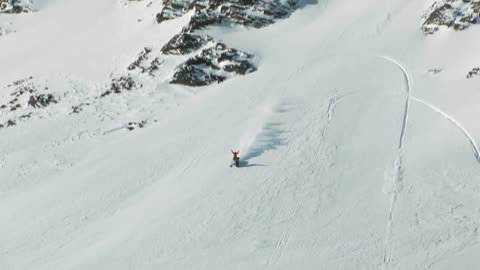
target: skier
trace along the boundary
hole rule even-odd
[[[239,160],[238,153],[239,155],[239,150],[236,151],[236,152],[232,150],[231,151],[233,155],[233,159],[232,162],[230,166],[231,168],[234,164],[237,167],[239,167]]]

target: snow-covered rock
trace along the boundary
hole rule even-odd
[[[222,23],[237,24],[258,28],[266,26],[274,22],[275,19],[279,19],[287,17],[290,13],[294,11],[297,6],[297,1],[293,0],[271,1],[272,0],[262,1],[242,0],[240,1],[224,1],[214,2],[212,7],[216,12]]]
[[[287,17],[297,8],[298,4],[297,0],[222,0],[218,1],[173,0],[164,2],[164,8],[157,16],[157,23],[177,18],[192,10],[195,10],[188,23],[179,34],[173,37],[162,49],[162,54],[179,55],[190,54],[213,42],[213,38],[204,34],[198,34],[199,30],[215,25],[230,26],[241,25],[247,27],[260,28],[272,24],[275,20]],[[213,47],[190,59],[176,70],[172,83],[184,84],[192,86],[203,86],[215,82],[222,82],[233,74],[243,74],[257,70],[250,61],[254,56],[234,49],[230,49],[232,55],[239,53],[237,57],[228,60],[234,63],[221,68],[215,64],[218,54]],[[221,48],[223,45],[215,46]]]
[[[128,76],[120,76],[122,77],[112,79],[111,83],[110,88],[103,93],[102,92],[101,97],[104,97],[113,93],[116,94],[120,94],[124,91],[129,91],[141,88],[143,86],[142,84],[135,81],[132,77]]]
[[[127,70],[123,74],[112,80],[111,87],[104,92],[101,97],[107,96],[112,93],[120,94],[125,90],[129,91],[134,89],[138,89],[142,87],[141,80],[155,80],[156,76],[160,72],[167,61],[169,62],[167,66],[171,67],[176,63],[170,56],[193,54],[187,60],[176,67],[169,83],[176,84],[181,84],[189,86],[205,86],[214,83],[220,83],[231,77],[238,75],[244,75],[256,71],[257,69],[253,61],[255,55],[232,48],[227,47],[224,43],[215,43],[211,37],[207,35],[183,33],[177,35],[160,50],[150,47],[145,47],[139,54],[135,61],[128,66]],[[205,48],[196,54],[195,51]]]
[[[53,104],[58,103],[59,97],[51,93],[48,87],[44,85],[41,85],[33,81],[34,77],[31,77],[16,81],[10,84],[5,88],[10,92],[8,95],[4,95],[9,92],[3,92],[4,96],[0,100],[5,101],[0,104],[0,124],[3,123],[3,127],[7,127],[11,126],[15,123],[29,119],[36,110],[45,108]]]
[[[253,58],[253,55],[235,49],[229,48],[223,43],[218,43],[214,46],[204,50],[198,55],[194,56],[178,67],[171,82],[177,84],[182,84],[192,86],[202,86],[217,82],[221,82],[228,78],[233,76],[236,74],[242,75],[253,72],[257,69],[252,62]]]
[[[24,13],[31,12],[34,10],[32,2],[29,0],[0,0],[0,13],[13,14]]]
[[[478,24],[480,21],[480,0],[442,0],[434,3],[423,17],[422,30],[427,34],[432,34],[439,30],[441,27],[451,28],[458,30],[463,30],[474,24]]]
[[[442,72],[442,69],[440,68],[432,68],[428,70],[427,73],[429,74],[436,75]]]
[[[154,72],[157,71],[164,62],[164,60],[159,60],[161,59],[157,56],[156,56],[152,58],[152,49],[153,48],[145,47],[142,52],[140,52],[138,57],[133,63],[129,65],[127,69],[130,71],[138,70],[142,74],[149,74],[150,76],[154,76]]]
[[[192,17],[188,25],[183,28],[181,32],[172,38],[163,46],[159,52],[151,48],[147,47],[142,51],[134,62],[127,67],[130,72],[136,72],[142,74],[146,73],[153,77],[155,72],[165,63],[164,57],[170,55],[183,55],[192,54],[210,45],[210,47],[203,50],[177,67],[174,73],[173,78],[170,82],[174,84],[182,84],[190,86],[203,86],[218,82],[222,82],[236,74],[243,75],[254,71],[257,69],[252,61],[254,57],[253,55],[233,48],[228,48],[224,43],[215,43],[214,39],[208,35],[200,33],[192,33],[206,26],[213,24],[217,17],[213,17],[202,11],[198,11]],[[119,92],[114,90],[108,90],[101,96]],[[134,83],[131,77],[129,83]]]
[[[195,3],[195,0],[164,0],[163,3],[163,8],[161,12],[157,14],[156,19],[158,24],[164,21],[174,19],[179,17],[183,15],[193,8],[193,4]]]
[[[189,32],[211,25],[224,23],[233,24],[238,24],[258,28],[271,24],[276,19],[284,18],[296,9],[298,1],[294,0],[225,0],[215,1],[173,0],[171,1],[165,1],[163,10],[157,16],[158,23],[179,17],[191,10],[195,8],[195,14],[192,18],[187,28]]]
[[[470,71],[467,73],[466,78],[469,79],[473,78],[475,76],[480,76],[480,67],[475,67],[477,68],[474,68]]]
[[[147,122],[143,120],[139,122],[130,122],[126,125],[126,129],[130,131],[134,130],[136,128],[144,128],[147,123]]]
[[[58,103],[55,97],[51,94],[39,94],[37,95],[31,95],[28,101],[28,105],[33,107],[36,108],[41,108],[46,107],[50,104],[53,103]]]
[[[166,55],[182,55],[191,53],[196,51],[200,49],[207,44],[213,40],[213,38],[207,35],[203,35],[191,34],[183,32],[179,34],[174,36],[162,49],[162,53]]]
[[[89,101],[84,103],[79,103],[81,104],[71,106],[72,109],[71,114],[77,114],[83,111],[83,108],[90,105]]]

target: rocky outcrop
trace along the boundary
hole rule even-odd
[[[58,117],[66,121],[74,121],[78,123],[99,124],[96,135],[103,134],[99,131],[107,126],[119,123],[124,123],[124,125],[113,130],[132,130],[146,127],[147,123],[155,122],[153,113],[144,111],[142,106],[151,106],[156,103],[153,99],[167,97],[162,93],[158,93],[157,88],[151,85],[144,90],[149,94],[141,95],[125,95],[126,93],[144,87],[140,82],[144,83],[148,76],[142,78],[135,73],[130,76],[114,76],[105,86],[96,84],[85,84],[83,80],[78,80],[70,76],[61,75],[55,78],[42,79],[31,77],[13,82],[3,87],[0,85],[0,133],[5,131],[5,129],[17,127],[21,129],[24,124]],[[110,98],[101,98],[98,93],[106,90],[103,96],[111,94]],[[144,121],[132,122],[138,119],[145,119]],[[104,121],[109,123],[104,126]]]
[[[217,43],[215,46],[204,50],[198,55],[188,60],[177,68],[171,82],[175,84],[182,84],[190,86],[202,86],[217,82],[219,83],[236,74],[242,75],[253,72],[257,68],[252,64],[253,55],[230,48],[228,48],[224,43]]]
[[[143,120],[139,122],[129,122],[126,127],[127,130],[131,131],[135,129],[136,128],[144,128],[146,126],[147,122],[144,120]]]
[[[278,19],[287,18],[298,6],[298,0],[164,0],[163,10],[157,14],[157,24],[182,16],[188,12],[194,11],[187,25],[163,47],[161,51],[163,55],[183,55],[190,54],[207,47],[210,43],[214,43],[213,38],[200,32],[200,30],[217,25],[231,27],[235,25],[252,28],[259,28],[267,26],[273,23]],[[253,55],[231,48],[222,43],[215,43],[215,46],[205,49],[176,68],[173,78],[171,83],[193,86],[202,86],[217,82],[221,82],[235,75],[243,75],[257,70],[253,62]]]
[[[474,68],[472,70],[467,73],[466,78],[469,79],[473,78],[475,76],[480,76],[480,68],[478,67]]]
[[[26,106],[30,106],[34,108],[41,108],[46,107],[53,103],[57,103],[57,99],[53,95],[49,93],[38,93],[41,87],[33,83],[29,82],[32,78],[31,76],[30,78],[16,81],[6,87],[13,87],[16,89],[10,94],[11,98],[7,103],[0,105],[0,110],[5,110],[14,111],[21,108]],[[48,87],[44,87],[43,91],[48,91]]]
[[[157,23],[178,18],[191,11],[192,14],[188,22],[177,35],[173,37],[161,48],[159,52],[149,47],[144,49],[133,63],[128,66],[128,77],[145,73],[153,77],[158,69],[162,66],[165,61],[172,61],[172,56],[189,55],[198,53],[176,67],[171,83],[192,86],[202,86],[221,82],[233,76],[247,74],[257,70],[254,61],[254,55],[232,48],[216,41],[210,36],[201,31],[212,26],[259,28],[267,26],[280,19],[290,16],[293,11],[299,7],[299,0],[163,0],[163,9],[156,16]],[[111,89],[103,93],[102,97],[119,91]]]
[[[112,79],[112,81],[109,89],[103,93],[102,92],[101,97],[104,97],[113,93],[115,94],[119,94],[123,92],[124,91],[130,91],[136,89],[142,88],[142,84],[135,82],[135,81],[132,77],[128,76],[123,76],[121,77]]]
[[[151,76],[154,76],[154,72],[157,71],[164,62],[165,61],[161,61],[159,57],[155,57],[151,59],[152,48],[145,47],[143,51],[139,54],[138,58],[131,64],[128,66],[128,70],[131,71],[138,70],[143,74],[147,73]]]
[[[0,124],[0,128],[5,128],[13,126],[17,125],[16,124],[16,122],[15,121],[10,119],[11,120],[9,120],[2,124]]]
[[[436,75],[442,72],[442,69],[438,68],[432,68],[428,70],[427,73],[432,75]]]
[[[33,6],[30,0],[0,0],[0,13],[10,14],[14,14],[32,12],[33,10]]]
[[[192,17],[189,24],[186,28],[186,32],[191,32],[205,27],[210,25],[221,24],[237,24],[257,28],[263,27],[273,23],[275,19],[286,18],[297,8],[298,0],[212,0],[208,1],[182,0],[171,0],[169,1],[164,1],[164,8],[157,16],[157,22],[160,23],[164,21],[180,17],[191,10],[195,10],[195,14]]]
[[[179,17],[183,15],[193,8],[193,4],[195,3],[195,0],[164,0],[163,3],[163,10],[159,13],[157,14],[156,19],[158,23],[160,23],[164,21],[174,19]]]
[[[10,84],[4,89],[1,91],[12,91],[6,96],[1,98],[1,100],[6,100],[6,102],[2,104],[0,102],[0,127],[4,128],[14,126],[21,122],[31,118],[34,114],[39,112],[48,107],[59,102],[59,97],[52,93],[47,86],[42,86],[39,84],[33,82],[33,77],[28,78],[16,81]]]
[[[90,103],[88,102],[83,102],[78,105],[72,106],[72,110],[70,114],[77,114],[83,111],[83,108],[90,105]]]
[[[41,108],[46,107],[51,104],[54,103],[58,103],[58,102],[52,94],[40,94],[38,95],[31,95],[28,102],[28,105],[33,107],[36,108]]]
[[[183,55],[192,53],[200,49],[206,45],[214,39],[207,35],[198,35],[182,32],[182,33],[175,35],[161,50],[162,53],[166,55]]]
[[[478,24],[480,21],[480,0],[442,0],[434,3],[424,16],[422,26],[421,27],[425,34],[432,34],[442,28],[451,28],[455,30],[463,30],[474,24]]]

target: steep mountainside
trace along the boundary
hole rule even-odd
[[[0,1],[0,269],[383,269],[476,269],[480,262],[480,125],[478,121],[480,92],[478,1],[439,1],[371,0],[368,4],[353,0],[324,1],[282,0],[170,0],[58,0]],[[240,150],[240,167],[231,167],[232,150]]]

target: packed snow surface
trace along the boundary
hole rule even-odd
[[[204,30],[207,35],[254,56],[258,71],[204,87],[187,87],[170,83],[175,67],[192,55],[165,57],[155,75],[138,74],[127,77],[127,68],[146,47],[158,51],[185,26],[191,13],[157,24],[155,17],[162,7],[161,1],[77,0],[33,0],[34,13],[0,14],[0,107],[0,172],[0,269],[399,269],[478,269],[480,249],[480,76],[465,77],[480,64],[480,26],[474,25],[460,32],[441,29],[435,35],[425,36],[421,29],[422,17],[433,2],[405,0],[372,0],[368,2],[345,0],[304,3],[291,16],[260,29],[231,26],[213,26]],[[241,168],[230,168],[231,150],[239,150]]]

